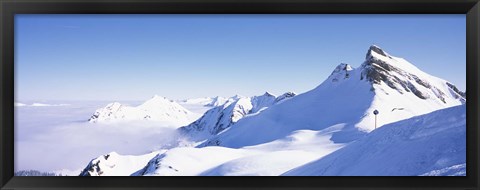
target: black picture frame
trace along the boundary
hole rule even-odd
[[[479,104],[479,66],[480,4],[478,0],[439,0],[432,2],[425,0],[252,0],[245,1],[227,0],[103,0],[96,1],[88,0],[83,1],[71,0],[2,0],[0,4],[1,32],[1,60],[0,69],[1,73],[0,114],[1,129],[0,134],[0,189],[160,189],[314,189],[471,189],[479,189],[478,161],[480,152],[479,147],[478,112]],[[467,102],[467,176],[463,177],[15,177],[13,168],[14,164],[14,27],[14,14],[31,14],[154,14],[160,13],[181,14],[185,13],[198,14],[298,14],[404,14],[466,14],[467,48],[467,94],[469,98]]]

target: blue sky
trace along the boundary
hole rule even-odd
[[[376,44],[392,55],[404,58],[426,72],[456,84],[461,90],[465,90],[466,46],[465,15],[15,15],[15,95],[18,100],[145,100],[156,94],[176,99],[211,96],[231,96],[237,94],[249,96],[262,94],[266,91],[279,95],[285,91],[306,92],[323,82],[338,64],[344,62],[357,68],[364,60],[366,51],[371,44]]]

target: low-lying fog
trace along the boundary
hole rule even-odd
[[[86,166],[90,160],[104,154],[114,151],[120,154],[140,155],[158,149],[162,146],[169,143],[173,137],[176,129],[157,122],[134,122],[111,124],[106,124],[90,123],[87,121],[96,109],[103,107],[110,102],[63,102],[58,104],[38,103],[23,103],[15,107],[15,123],[14,130],[15,136],[14,151],[15,171],[24,170],[54,171],[72,175],[78,172]],[[140,102],[121,102],[137,106]]]

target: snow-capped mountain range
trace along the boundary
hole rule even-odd
[[[180,132],[184,135],[195,141],[201,141],[218,134],[249,114],[255,114],[273,105],[278,104],[295,96],[295,93],[291,92],[284,93],[283,95],[277,97],[267,92],[264,94],[259,96],[231,98],[226,102],[223,105],[217,106],[209,110],[200,118],[187,126],[179,128]]]
[[[188,99],[179,101],[179,103],[187,104],[202,105],[208,107],[213,107],[220,106],[228,102],[231,102],[239,99],[243,97],[239,95],[234,95],[236,96],[229,97],[227,98],[218,96],[214,97],[210,97],[196,98]]]
[[[146,155],[127,158],[134,162],[143,162],[125,169],[123,160],[117,170],[117,161],[128,157],[114,154],[117,158],[109,162],[102,156],[91,161],[81,175],[329,175],[434,175],[440,173],[451,173],[461,175],[465,164],[465,120],[466,95],[449,82],[425,73],[404,59],[392,56],[377,46],[373,45],[368,50],[364,61],[357,69],[346,63],[339,64],[327,79],[314,89],[298,95],[289,93],[276,97],[268,93],[260,96],[232,99],[205,112],[202,117],[178,129],[196,147],[176,147]],[[409,158],[415,158],[424,164],[420,166]],[[355,159],[362,159],[366,161],[358,164]],[[376,117],[373,113],[374,109],[380,112]],[[371,166],[372,170],[368,172],[362,172]],[[146,163],[146,158],[152,158]]]
[[[346,143],[357,139],[375,129],[375,119],[374,110],[378,110],[377,127],[390,123],[431,112],[436,110],[463,104],[466,100],[464,96],[449,82],[425,73],[404,59],[392,56],[376,46],[371,46],[368,50],[365,60],[358,69],[343,63],[336,67],[329,77],[315,89],[299,95],[284,103],[272,107],[255,116],[249,117],[239,121],[227,131],[218,135],[201,145],[206,146],[215,145],[236,148],[269,142],[286,136],[297,130],[305,129],[312,130],[321,130],[336,125],[343,124],[343,128],[332,136],[331,140],[337,143]]]

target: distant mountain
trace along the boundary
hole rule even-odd
[[[187,126],[178,129],[181,133],[195,141],[200,141],[218,134],[247,115],[257,113],[271,106],[282,102],[290,98],[295,96],[295,93],[289,92],[277,97],[267,92],[264,94],[259,96],[249,97],[242,97],[236,96],[235,98],[231,98],[222,105],[213,108],[209,110],[200,118]]]
[[[355,140],[375,129],[375,119],[374,110],[378,110],[377,127],[394,122],[437,110],[462,104],[466,101],[464,93],[459,91],[453,84],[447,81],[430,75],[422,71],[404,59],[392,56],[377,46],[371,46],[367,52],[365,62],[358,68],[354,68],[348,64],[343,63],[337,66],[331,74],[324,82],[314,89],[305,93],[295,96],[286,102],[272,107],[259,114],[245,118],[230,126],[229,130],[217,135],[199,146],[201,147],[213,145],[235,148],[260,144],[272,141],[286,136],[299,129],[320,130],[339,124],[345,125],[342,129],[334,133],[331,140],[337,143],[343,143]],[[199,129],[203,125],[197,125]]]
[[[159,96],[155,95],[155,96],[148,100],[142,104],[136,107],[127,106],[117,102],[111,103],[105,107],[97,110],[91,117],[88,121],[93,123],[102,122],[102,123],[109,122],[129,121],[142,120],[148,120],[165,122],[181,126],[189,124],[193,119],[191,118],[196,118],[197,116],[177,103],[164,97]]]
[[[208,107],[213,107],[220,106],[226,103],[226,102],[238,100],[238,99],[242,97],[238,95],[227,98],[218,96],[214,97],[195,98],[183,100],[180,101],[180,103],[187,104],[191,104],[202,105]]]

